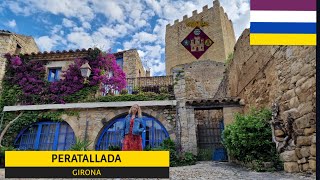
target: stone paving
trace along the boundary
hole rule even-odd
[[[311,180],[316,179],[315,174],[297,173],[293,174],[282,172],[256,172],[248,170],[238,165],[233,164],[224,162],[217,162],[208,161],[204,162],[199,162],[195,165],[191,166],[187,166],[177,167],[170,168],[170,179],[177,180],[221,180],[238,180],[242,179],[255,180],[297,180],[301,179],[306,180]],[[0,169],[0,179],[4,179],[4,169]],[[97,178],[90,178],[86,179],[80,179],[83,180],[88,180],[99,179]],[[19,180],[28,180],[21,178]],[[41,180],[50,180],[46,178]],[[120,178],[116,178],[114,179],[120,180]],[[106,178],[98,178],[101,179],[108,179]],[[10,179],[13,180],[17,180],[19,179]],[[41,179],[32,179],[35,180],[39,180]],[[130,178],[125,180],[131,180]]]

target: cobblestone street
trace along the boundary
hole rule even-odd
[[[238,180],[242,179],[255,180],[300,180],[298,179],[309,180],[316,179],[315,174],[312,175],[308,174],[301,174],[299,173],[293,174],[282,172],[258,172],[250,171],[240,166],[228,163],[212,162],[199,162],[195,165],[191,166],[176,167],[170,168],[170,179],[176,180],[205,180],[209,179],[216,180],[226,179],[234,180],[232,179]],[[0,175],[1,179],[4,179],[4,169],[0,169]],[[98,178],[100,179],[106,179],[108,178]],[[48,179],[42,179],[45,180],[50,180]],[[130,180],[129,178],[125,180]],[[117,179],[121,178],[114,178]],[[18,179],[21,180],[23,179]]]

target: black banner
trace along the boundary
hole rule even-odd
[[[169,167],[5,167],[5,178],[169,178]]]

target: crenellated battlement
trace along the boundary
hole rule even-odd
[[[202,10],[203,11],[199,12],[196,10],[192,11],[192,16],[190,17],[187,16],[189,15],[184,15],[182,21],[181,21],[178,19],[175,20],[173,24],[168,24],[167,23],[166,28],[173,27],[186,20],[187,20],[192,17],[198,15],[207,13],[207,12],[212,10],[212,8],[216,6],[220,7],[220,3],[219,0],[215,0],[214,2],[213,0],[213,7],[208,8],[210,7],[207,5],[206,5],[202,7]]]
[[[195,11],[192,11],[192,16],[194,16],[198,14],[197,10],[193,10]]]
[[[188,14],[174,21],[171,25],[169,23],[166,27],[166,35],[165,39],[166,43],[165,49],[166,55],[166,73],[171,75],[171,70],[172,68],[181,64],[203,61],[210,59],[212,61],[214,60],[220,63],[214,65],[220,68],[221,61],[223,65],[228,56],[233,50],[235,42],[234,32],[232,24],[229,20],[227,15],[221,6],[219,0],[212,1],[212,5],[206,5],[202,7],[202,12],[200,8],[191,12],[186,12]],[[198,34],[198,29],[193,28],[199,27],[203,33],[213,41],[213,44],[202,35]],[[200,56],[196,56],[191,52],[204,53]],[[193,32],[194,37],[191,37]]]
[[[203,6],[202,11],[207,11],[208,9],[208,5],[204,5],[206,6]]]
[[[185,15],[183,16],[183,20],[185,20],[189,18],[187,17],[189,16]]]

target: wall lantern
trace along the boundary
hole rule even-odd
[[[80,69],[82,77],[87,78],[89,78],[91,73],[91,68],[88,63],[87,61],[86,63],[81,66]]]

